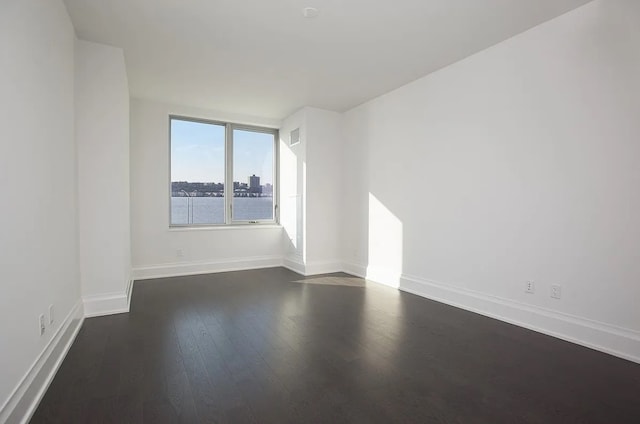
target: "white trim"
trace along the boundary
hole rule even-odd
[[[92,317],[109,315],[129,312],[129,298],[128,294],[125,290],[124,292],[119,292],[96,295],[85,296],[82,298],[84,305],[85,317]]]
[[[376,267],[370,265],[366,267],[366,279],[394,288],[399,288],[402,275],[401,273],[392,269],[387,268],[383,267]]]
[[[48,388],[80,329],[84,320],[82,304],[79,300],[67,315],[59,328],[10,395],[0,410],[0,423],[27,423],[31,418],[43,396]]]
[[[288,269],[301,275],[306,275],[306,269],[305,265],[302,260],[298,255],[293,255],[282,258],[282,266]]]
[[[234,224],[203,225],[195,225],[191,224],[187,225],[171,225],[168,230],[170,232],[180,232],[203,231],[226,231],[231,230],[235,231],[242,230],[282,230],[283,228],[281,225],[272,223],[244,224],[239,224],[237,220]]]
[[[399,286],[402,275],[398,272],[388,268],[371,266],[358,263],[352,263],[344,262],[342,265],[341,270],[346,273],[380,284],[397,289]]]
[[[493,318],[603,352],[638,363],[640,363],[640,332],[584,318],[518,302],[465,289],[451,286],[443,283],[412,276],[402,275],[400,283],[400,290]]]
[[[336,260],[334,261],[318,261],[308,262],[305,265],[305,276],[334,273],[342,271],[342,263]]]
[[[317,261],[304,263],[299,256],[289,256],[282,259],[282,266],[288,269],[304,276],[308,276],[341,272],[343,268],[342,263],[338,261]]]
[[[277,267],[282,266],[282,256],[261,256],[259,257],[231,258],[219,261],[199,262],[172,263],[139,267],[132,269],[132,275],[134,280],[138,280],[202,274],[265,268]]]
[[[366,278],[367,272],[367,266],[357,263],[346,263],[346,262],[342,264],[342,271],[349,274],[362,278]]]

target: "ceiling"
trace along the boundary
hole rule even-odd
[[[591,0],[396,0],[392,1],[352,0],[65,0],[78,38],[124,48],[131,96],[280,120],[303,105],[338,111],[344,111],[586,3]],[[309,6],[319,9],[318,17],[303,18],[302,9]]]

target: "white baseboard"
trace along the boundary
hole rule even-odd
[[[399,288],[401,279],[401,273],[397,271],[386,268],[380,267],[376,267],[369,265],[366,269],[366,279],[385,285],[395,288]]]
[[[342,263],[338,261],[317,261],[304,264],[301,258],[292,255],[284,257],[280,256],[269,256],[238,258],[232,258],[219,261],[180,263],[174,263],[133,268],[132,275],[134,280],[139,280],[182,276],[265,268],[269,268],[283,266],[295,272],[305,276],[339,272],[343,269]]]
[[[358,263],[342,263],[341,270],[346,273],[378,283],[387,286],[397,289],[399,286],[401,274],[395,271],[384,268],[369,266]]]
[[[342,271],[349,274],[362,278],[366,278],[367,272],[367,267],[364,265],[356,263],[343,263],[342,266]]]
[[[130,293],[125,291],[123,292],[108,293],[104,294],[84,296],[82,299],[84,305],[85,317],[92,317],[109,315],[129,312]]]
[[[29,421],[53,379],[58,369],[65,357],[83,323],[84,318],[82,302],[78,301],[64,320],[56,332],[24,376],[0,410],[0,422],[7,424],[23,424]]]
[[[301,258],[294,256],[287,256],[282,259],[282,266],[288,269],[301,275],[306,275],[306,268]]]
[[[132,276],[134,280],[138,280],[181,276],[234,271],[275,267],[282,266],[282,256],[261,256],[259,257],[231,258],[219,261],[174,263],[146,266],[134,268],[132,272]]]
[[[304,276],[309,276],[339,272],[341,272],[343,268],[342,263],[338,261],[317,261],[304,263],[297,257],[288,256],[282,259],[282,266]]]
[[[403,275],[400,282],[400,290],[503,321],[606,353],[635,362],[640,364],[640,332],[635,331],[588,319],[521,303],[511,300],[484,294],[466,289],[456,288],[449,285],[412,276]]]
[[[305,270],[307,276],[340,272],[342,271],[342,263],[336,260],[332,261],[313,261],[306,264]]]

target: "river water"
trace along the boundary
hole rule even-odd
[[[171,222],[173,225],[196,224],[224,224],[224,197],[171,197]],[[273,220],[273,197],[259,197],[253,198],[235,197],[233,200],[233,219],[238,221],[259,220]]]

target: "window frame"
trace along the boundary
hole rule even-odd
[[[199,228],[203,229],[236,226],[254,226],[279,225],[279,174],[278,170],[279,158],[279,132],[278,128],[265,127],[222,121],[171,114],[168,117],[168,166],[169,170],[168,177],[168,206],[169,229]],[[225,178],[224,185],[224,223],[207,223],[199,224],[195,223],[179,224],[172,223],[172,178],[171,174],[172,164],[172,144],[171,129],[173,120],[177,120],[191,122],[223,126],[225,130],[224,150],[225,154],[224,163],[224,174]],[[249,220],[233,220],[233,130],[240,130],[264,133],[273,135],[273,192],[272,196],[273,202],[273,219]]]

